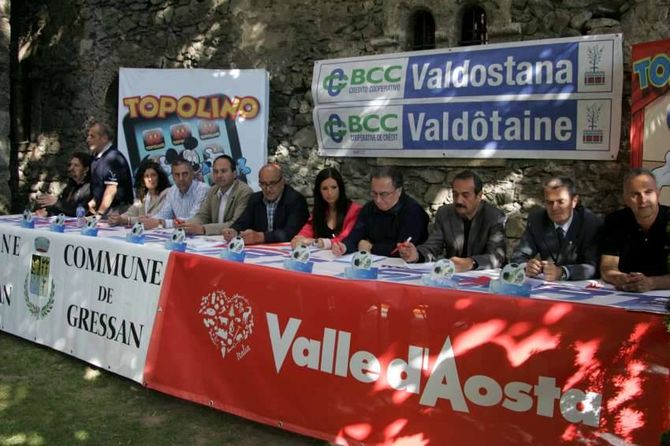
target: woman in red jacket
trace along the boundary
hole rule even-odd
[[[348,235],[355,223],[361,209],[360,205],[347,198],[344,184],[341,174],[334,168],[329,167],[322,170],[317,174],[314,189],[314,207],[309,219],[298,234],[292,239],[291,244],[294,249],[298,244],[315,245],[322,249],[330,249],[333,240],[340,241]]]

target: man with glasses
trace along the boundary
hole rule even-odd
[[[246,245],[265,243],[276,243],[290,241],[299,231],[308,219],[308,208],[305,198],[289,185],[285,184],[281,167],[276,164],[266,164],[259,172],[259,184],[262,190],[251,195],[244,213],[228,228],[222,229],[223,238],[228,241],[239,234],[244,240]]]
[[[566,177],[555,177],[544,183],[544,209],[530,214],[528,218],[526,230],[511,257],[511,263],[526,263],[526,276],[533,277],[542,274],[545,281],[576,280],[585,280],[594,278],[599,259],[597,237],[602,223],[601,219],[582,206],[578,205],[579,199],[573,180]]]
[[[500,268],[505,261],[506,239],[504,230],[505,216],[503,212],[482,200],[483,182],[474,171],[465,170],[456,175],[452,182],[453,204],[445,204],[438,209],[433,230],[425,243],[415,246],[412,242],[400,246],[400,255],[407,262],[431,262],[444,257],[453,261],[458,272],[480,269]]]
[[[340,243],[334,243],[332,248],[333,254],[340,255],[358,250],[368,251],[373,254],[385,256],[398,256],[398,245],[411,240],[421,243],[426,239],[428,218],[427,214],[416,201],[403,191],[403,175],[396,167],[384,166],[374,170],[371,176],[371,200],[362,208],[355,225],[350,234]]]

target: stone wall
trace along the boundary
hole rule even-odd
[[[9,184],[10,180],[10,141],[9,139],[10,127],[10,24],[9,20],[10,14],[10,0],[0,0],[0,214],[5,214],[10,212],[12,196]]]
[[[366,200],[369,166],[390,163],[405,166],[408,190],[432,212],[449,198],[448,183],[458,170],[472,166],[485,177],[485,198],[503,208],[509,217],[508,236],[519,237],[528,211],[541,203],[541,182],[551,175],[564,174],[576,179],[584,204],[602,214],[619,207],[622,172],[629,160],[628,133],[630,117],[630,44],[669,37],[667,0],[605,1],[571,0],[460,0],[448,1],[426,0],[335,0],[328,2],[289,0],[68,0],[37,0],[17,3],[13,13],[23,19],[13,32],[34,36],[23,79],[30,84],[30,112],[31,144],[20,155],[21,182],[14,203],[18,210],[32,193],[58,186],[48,179],[61,179],[68,154],[75,149],[84,149],[84,132],[87,121],[96,116],[115,122],[118,67],[140,67],[265,68],[270,72],[271,108],[268,155],[285,166],[291,183],[309,196],[316,171],[326,165],[338,165],[347,179],[354,199]],[[624,35],[625,78],[620,158],[613,162],[512,160],[450,160],[354,158],[323,158],[316,156],[316,141],[312,122],[311,79],[314,60],[403,51],[409,49],[408,30],[410,15],[418,9],[430,10],[435,18],[437,47],[457,46],[463,9],[477,3],[487,12],[489,41],[498,42],[620,32]]]

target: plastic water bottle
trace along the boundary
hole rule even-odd
[[[76,225],[79,229],[80,228],[84,227],[86,224],[86,217],[85,219],[86,212],[85,208],[83,206],[79,205],[76,210]]]

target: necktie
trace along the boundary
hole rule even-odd
[[[563,244],[565,239],[565,232],[563,228],[562,227],[558,227],[557,229],[556,227],[557,238],[558,236],[559,243],[562,247]]]

